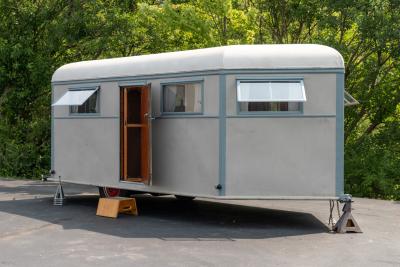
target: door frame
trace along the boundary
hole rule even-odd
[[[151,151],[152,151],[151,136],[151,84],[145,84],[143,85],[133,85],[121,86],[119,87],[120,101],[120,161],[119,163],[120,169],[119,181],[140,183],[148,185],[151,185],[152,168]],[[128,177],[128,166],[129,164],[128,159],[128,128],[140,128],[141,141],[140,145],[141,149],[140,155],[141,159],[140,168],[140,173],[141,177]],[[141,92],[140,96],[141,108],[139,113],[140,123],[128,123],[128,90],[136,90]]]

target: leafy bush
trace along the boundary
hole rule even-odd
[[[372,135],[366,135],[360,140],[346,146],[345,159],[345,188],[346,192],[350,192],[355,196],[396,200],[400,200],[400,123],[398,122],[390,122],[384,125]]]

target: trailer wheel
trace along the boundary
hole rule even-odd
[[[175,195],[175,197],[177,200],[184,201],[191,201],[195,199],[195,197],[191,196],[185,196],[179,195]]]
[[[157,193],[150,193],[151,196],[157,197],[161,196],[165,196],[167,194]]]
[[[130,196],[130,191],[117,188],[105,187],[99,187],[99,193],[100,197],[126,197]]]

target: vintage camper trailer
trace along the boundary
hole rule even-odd
[[[344,102],[350,100],[344,97],[344,65],[342,57],[337,51],[327,46],[306,44],[308,45],[239,45],[148,55],[79,62],[60,67],[52,76],[52,178],[66,182],[94,185],[104,189],[108,195],[118,195],[119,189],[194,197],[242,199],[336,199],[343,194],[343,132]]]

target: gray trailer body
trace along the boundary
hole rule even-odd
[[[223,47],[150,55],[74,63],[63,66],[54,73],[52,81],[52,103],[57,102],[67,91],[79,88],[99,88],[99,112],[95,114],[71,114],[68,106],[52,106],[52,170],[56,170],[52,178],[68,182],[159,193],[216,198],[249,199],[335,199],[343,194],[343,150],[344,68],[342,56],[335,49],[318,45],[245,45]],[[124,86],[146,85],[151,84],[151,147],[151,184],[122,181],[120,177],[120,88]],[[303,82],[307,99],[296,112],[240,112],[237,86],[240,81],[271,81],[275,80],[294,80]],[[166,84],[197,82],[201,84],[202,103],[201,112],[195,113],[168,114],[162,111],[162,86]]]

